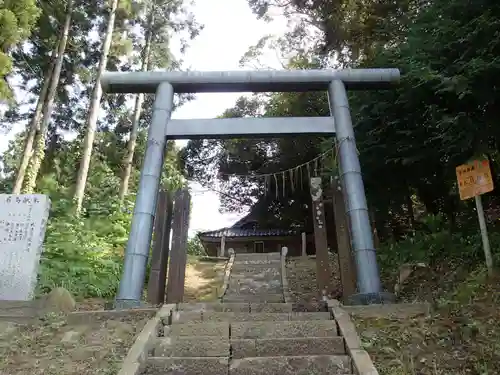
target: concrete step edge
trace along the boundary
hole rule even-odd
[[[335,356],[346,355],[346,350],[343,338],[338,336],[320,337],[278,338],[259,338],[255,339],[227,338],[219,338],[211,336],[183,336],[185,337],[165,338],[158,338],[152,347],[152,356],[157,357],[180,357],[184,358],[201,357],[201,354],[207,358],[230,356],[230,352],[233,359],[237,359],[253,357],[265,357],[288,356],[296,354],[297,350],[301,352],[301,356],[328,355]]]
[[[337,355],[333,354],[331,355],[304,355],[284,356],[280,356],[258,357],[248,357],[239,359],[239,361],[252,360],[252,359],[261,360],[265,359],[266,360],[270,360],[279,358],[294,359],[300,359],[304,358],[319,359],[336,358],[341,359],[348,361],[352,361],[348,354],[343,354]],[[189,357],[192,358],[205,358],[203,357]]]
[[[229,357],[149,357],[141,366],[142,373],[153,374],[180,374],[203,375],[215,375],[228,374],[229,362]]]
[[[163,337],[159,337],[155,338],[154,345],[158,344],[165,341],[187,341],[195,339],[202,341],[205,339],[208,340],[212,340],[217,339],[221,341],[227,341],[229,342],[237,340],[264,341],[274,341],[278,340],[287,341],[296,340],[301,341],[316,340],[333,339],[344,338],[338,335],[324,336],[317,336],[295,337],[281,337],[271,338],[267,337],[259,338],[248,338],[248,339],[240,337],[228,337],[202,336],[195,336],[181,336]]]
[[[305,374],[307,370],[310,374],[321,375],[350,375],[354,373],[352,365],[352,361],[348,355],[304,355],[302,356],[281,356],[259,357],[249,357],[238,359],[232,359],[229,363],[229,374],[237,375],[244,374],[279,374],[275,371],[282,371],[286,369],[286,374],[292,374],[290,366],[293,362],[303,360],[304,367],[301,366],[300,373]],[[292,365],[292,369],[297,366]]]
[[[224,338],[216,336],[174,336],[172,337],[158,338],[154,343],[152,347],[153,351],[153,356],[158,357],[169,357],[176,356],[186,358],[203,353],[203,357],[213,357],[230,356],[230,342],[229,338]]]
[[[256,321],[304,321],[333,320],[331,314],[328,312],[226,312],[208,311],[200,312],[182,311],[180,312],[175,312],[172,318],[172,324],[196,323],[207,322],[227,322],[231,323],[235,322]]]

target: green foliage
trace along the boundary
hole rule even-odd
[[[187,250],[187,254],[193,256],[201,256],[206,255],[205,249],[204,249],[202,244],[198,236],[196,235],[188,239]]]
[[[85,220],[77,220],[67,216],[51,219],[47,230],[45,247],[41,263],[40,278],[38,288],[40,293],[45,293],[58,286],[64,287],[76,296],[81,297],[111,297],[115,295],[121,274],[123,259],[123,249],[125,245],[128,226],[123,224],[130,224],[130,216],[115,214],[109,217],[95,217]]]
[[[12,93],[6,79],[7,75],[11,73],[12,67],[12,60],[8,53],[19,43],[29,36],[40,14],[40,10],[36,5],[36,0],[5,0],[0,3],[0,100],[12,98]]]
[[[97,163],[94,159],[95,174],[91,175],[89,182],[89,196],[85,205],[85,214],[78,218],[72,215],[72,190],[62,185],[64,174],[45,174],[38,184],[39,191],[50,196],[52,201],[51,214],[47,229],[44,251],[42,257],[38,293],[45,293],[58,286],[63,286],[78,297],[114,297],[121,274],[124,253],[130,225],[133,201],[125,201],[122,206],[118,205],[117,198],[109,199],[109,194],[119,186],[119,181],[105,163]],[[93,188],[94,184],[101,186],[101,190]]]
[[[495,185],[500,183],[498,171],[500,167],[499,146],[500,134],[497,126],[499,94],[496,90],[499,68],[500,39],[497,30],[500,23],[500,4],[491,0],[472,2],[465,0],[422,2],[409,0],[364,2],[362,6],[351,0],[295,2],[248,0],[250,5],[258,16],[271,15],[274,7],[284,8],[288,14],[300,13],[308,22],[294,24],[278,51],[292,57],[287,66],[295,68],[344,66],[365,68],[382,67],[398,67],[402,73],[401,83],[393,89],[382,92],[378,90],[349,92],[350,104],[358,149],[369,205],[380,239],[392,243],[427,225],[422,217],[429,215],[440,218],[442,227],[452,232],[470,234],[463,228],[476,224],[473,204],[459,201],[456,183],[455,167],[474,157],[488,157],[492,166]],[[205,185],[217,185],[222,192],[223,209],[232,210],[252,206],[253,219],[279,226],[302,225],[311,230],[311,211],[303,208],[310,202],[305,175],[305,187],[292,189],[289,176],[278,175],[278,186],[288,185],[286,191],[263,179],[253,179],[251,175],[278,172],[309,161],[315,156],[332,148],[332,140],[299,137],[283,140],[248,140],[191,142],[183,155],[185,167],[189,175]],[[330,113],[325,95],[279,93],[242,99],[226,112],[226,116],[321,116]],[[328,179],[336,174],[337,153],[331,152],[332,158],[319,165],[320,173]],[[500,189],[483,196],[487,216],[496,210],[500,201]],[[314,35],[310,48],[297,47],[294,54],[289,53],[292,46],[302,46],[306,28],[312,24],[322,32]],[[270,38],[266,37],[246,55],[245,59],[258,57]],[[233,174],[250,175],[246,177],[228,176]],[[332,64],[332,56],[339,58]]]
[[[404,263],[415,263],[422,262],[432,266],[445,263],[450,267],[461,265],[473,269],[484,264],[484,254],[481,237],[477,224],[471,230],[450,233],[444,226],[445,220],[442,216],[429,215],[421,220],[426,224],[426,230],[422,230],[399,241],[390,241],[381,245],[377,252],[381,269],[386,273],[391,273]],[[500,261],[500,233],[494,230],[490,235],[490,241],[493,257],[496,262]]]
[[[110,1],[106,0],[91,1],[73,0],[72,20],[52,113],[48,123],[47,138],[35,145],[32,155],[41,155],[43,159],[36,183],[35,192],[49,195],[52,203],[38,289],[39,293],[44,293],[56,286],[63,286],[79,297],[113,297],[119,280],[141,166],[147,143],[147,127],[151,120],[152,95],[146,95],[131,167],[128,194],[122,202],[118,197],[124,169],[123,160],[129,144],[133,114],[129,106],[132,95],[104,95],[101,105],[105,115],[98,123],[86,185],[82,214],[77,218],[72,216],[74,187],[82,154],[81,148],[91,93],[101,53],[102,40],[96,40],[96,35],[104,35],[107,25]],[[11,93],[7,83],[7,75],[16,82],[21,103],[12,103],[2,120],[1,129],[22,129],[31,119],[45,79],[49,76],[65,19],[68,2],[64,0],[41,1],[29,0],[0,0],[0,104],[4,104]],[[107,63],[107,70],[126,71],[139,69],[147,33],[152,33],[149,70],[179,68],[181,59],[171,48],[171,37],[175,34],[181,41],[182,50],[199,33],[201,26],[197,23],[184,0],[149,0],[141,1],[121,0],[117,11],[111,51]],[[0,192],[9,194],[22,157],[27,131],[17,134],[0,157]],[[169,142],[161,180],[162,187],[174,191],[187,183],[178,168],[177,150],[173,142]],[[191,97],[185,96],[177,99],[177,105],[181,105]],[[41,97],[42,110],[47,105]],[[25,176],[30,176],[32,169],[28,168]],[[199,252],[195,245],[191,246],[194,252]]]
[[[65,142],[50,154],[50,164],[45,163],[42,174],[37,182],[37,192],[46,194],[51,198],[52,206],[46,234],[44,251],[42,257],[38,293],[45,293],[58,286],[63,286],[79,298],[90,297],[113,298],[116,292],[121,274],[135,196],[135,190],[138,182],[140,161],[143,157],[145,140],[144,131],[141,131],[136,152],[137,159],[130,182],[131,192],[122,204],[118,200],[118,191],[120,184],[120,164],[124,147],[115,133],[100,133],[97,137],[88,180],[83,214],[78,218],[72,215],[72,183],[75,178],[76,170],[74,166],[79,157],[77,152],[79,140]],[[176,168],[177,150],[170,144],[165,163],[163,182],[170,190],[183,186],[184,180]],[[18,159],[15,155],[19,152],[20,138],[15,138],[2,158],[6,173],[10,173],[15,170]],[[8,176],[3,181],[8,192],[11,177]],[[195,244],[190,245],[194,252],[200,253]]]

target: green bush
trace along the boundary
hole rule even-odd
[[[121,275],[124,251],[127,239],[127,235],[130,224],[130,214],[117,209],[108,216],[94,216],[90,218],[77,219],[69,215],[62,215],[51,218],[47,228],[44,251],[42,255],[40,274],[38,285],[38,293],[42,294],[60,286],[64,287],[77,297],[113,297],[116,293]],[[56,204],[53,212],[58,212]]]
[[[382,244],[377,252],[382,272],[392,272],[400,265],[406,263],[419,262],[423,262],[430,265],[437,264],[445,261],[451,264],[463,264],[472,267],[484,263],[484,253],[479,228],[475,231],[470,230],[453,233],[446,229],[442,218],[437,216],[428,216],[423,220],[426,225],[427,231],[423,231],[417,232],[401,241]],[[500,259],[500,233],[493,230],[489,234],[491,248],[494,259],[498,262]]]
[[[204,249],[202,244],[198,236],[196,235],[191,238],[189,238],[187,245],[187,252],[189,255],[196,256],[202,256],[206,255],[205,249]]]

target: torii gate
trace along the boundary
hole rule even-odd
[[[346,194],[346,211],[350,220],[352,236],[352,244],[358,278],[358,293],[350,298],[351,302],[362,304],[392,302],[392,295],[382,292],[359,159],[357,153],[346,89],[377,89],[387,88],[399,82],[400,74],[399,69],[348,69],[344,70],[315,70],[196,72],[165,71],[145,72],[105,72],[101,79],[102,90],[111,93],[156,93],[153,109],[152,122],[148,132],[148,139],[125,256],[124,267],[117,298],[117,305],[123,308],[138,306],[141,299],[150,247],[155,209],[167,139],[224,138],[237,137],[270,137],[308,134],[328,136],[335,132],[339,150],[341,176]],[[171,120],[174,93],[261,92],[302,92],[307,91],[329,91],[331,117],[244,118]]]

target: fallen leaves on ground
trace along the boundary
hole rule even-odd
[[[150,318],[149,314],[139,315],[134,315],[77,325],[68,325],[65,316],[50,314],[30,325],[17,326],[11,323],[0,322],[0,373],[11,375],[112,375],[116,374],[123,360],[136,337]]]
[[[316,259],[312,257],[291,257],[287,259],[287,278],[291,296],[297,310],[306,311],[316,311],[321,310],[321,300],[316,278]],[[339,273],[339,269],[336,255],[330,255],[330,262],[331,278],[333,294],[339,294],[341,287]]]
[[[381,375],[500,375],[500,278],[487,279],[484,269],[472,271],[465,265],[437,265],[425,272],[416,272],[405,284],[400,299],[407,302],[432,301],[436,307],[430,316],[399,320],[352,317],[365,347]],[[289,286],[293,302],[309,310],[318,305],[319,295],[316,280],[316,259],[296,257],[288,259],[287,272]],[[332,255],[330,264],[332,271],[332,279],[338,290],[341,290],[337,263]]]
[[[453,292],[438,297],[435,311],[430,316],[404,320],[370,319],[352,316],[364,345],[369,353],[381,375],[487,375],[500,374],[500,296],[499,279],[486,279],[484,272],[472,276],[456,286]],[[419,290],[424,289],[417,285],[413,286]]]

